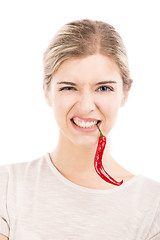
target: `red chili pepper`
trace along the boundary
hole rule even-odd
[[[105,170],[102,164],[102,158],[106,143],[106,138],[102,133],[99,127],[98,128],[98,124],[96,124],[98,129],[100,133],[100,135],[97,148],[94,160],[94,166],[96,171],[101,178],[107,182],[112,184],[115,185],[119,186],[123,183],[123,179],[121,182],[118,182],[109,175]]]

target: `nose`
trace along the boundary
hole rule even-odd
[[[94,94],[92,94],[88,91],[84,91],[83,94],[82,93],[79,97],[78,104],[78,109],[81,113],[86,114],[90,113],[90,112],[95,110],[96,106],[95,105],[95,101],[93,95]]]

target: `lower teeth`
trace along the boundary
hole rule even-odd
[[[77,125],[76,126],[83,128],[90,128],[94,126],[94,125],[88,127],[84,127]]]

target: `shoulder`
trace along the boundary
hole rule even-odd
[[[160,182],[154,179],[144,176],[140,176],[139,179],[139,181],[137,181],[137,187],[138,189],[141,193],[142,194],[147,197],[151,197],[152,199],[156,198],[160,198]]]
[[[0,166],[0,182],[2,185],[5,181],[6,182],[10,181],[9,182],[13,180],[16,182],[21,179],[24,179],[24,177],[29,176],[35,175],[41,167],[42,169],[45,162],[45,155],[40,157],[39,157],[36,159],[26,162],[15,163],[11,164],[3,165]]]
[[[139,183],[137,183],[137,190],[136,188],[137,198],[139,195],[139,202],[141,202],[141,204],[145,206],[145,204],[148,209],[152,209],[151,211],[153,212],[153,208],[155,208],[156,209],[158,204],[160,200],[160,182],[156,181],[156,180],[145,176],[141,176],[139,180]]]
[[[143,231],[148,234],[146,234],[146,239],[148,240],[155,239],[156,240],[160,239],[160,198],[157,198],[157,200],[153,201],[152,206],[148,211],[146,214],[145,220],[144,222],[144,226],[149,226],[145,229],[144,227]]]
[[[23,195],[24,191],[28,191],[30,189],[35,189],[34,186],[35,182],[37,183],[41,177],[39,174],[43,173],[43,171],[47,165],[46,164],[46,160],[45,155],[43,156],[38,158],[34,160],[26,162],[16,163],[0,166],[0,231],[1,233],[1,229],[5,224],[5,233],[7,237],[8,231],[8,225],[10,221],[15,215],[18,210],[19,206],[19,202],[21,198]]]
[[[155,212],[153,220],[149,230],[148,237],[147,239],[154,239],[155,236],[157,238],[155,239],[160,239],[160,200],[157,204],[157,209],[156,207]]]
[[[138,191],[137,192],[137,196],[139,199],[137,207],[138,208],[140,213],[141,213],[143,209],[144,213],[143,221],[141,222],[141,226],[139,230],[139,234],[140,238],[137,239],[154,239],[153,237],[155,236],[159,236],[159,238],[155,238],[159,240],[160,236],[160,182],[145,176],[141,176],[141,177],[138,184],[137,182],[137,187]]]

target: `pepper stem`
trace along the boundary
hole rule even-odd
[[[97,123],[96,125],[100,133],[100,137],[103,137],[104,136],[101,131]]]

